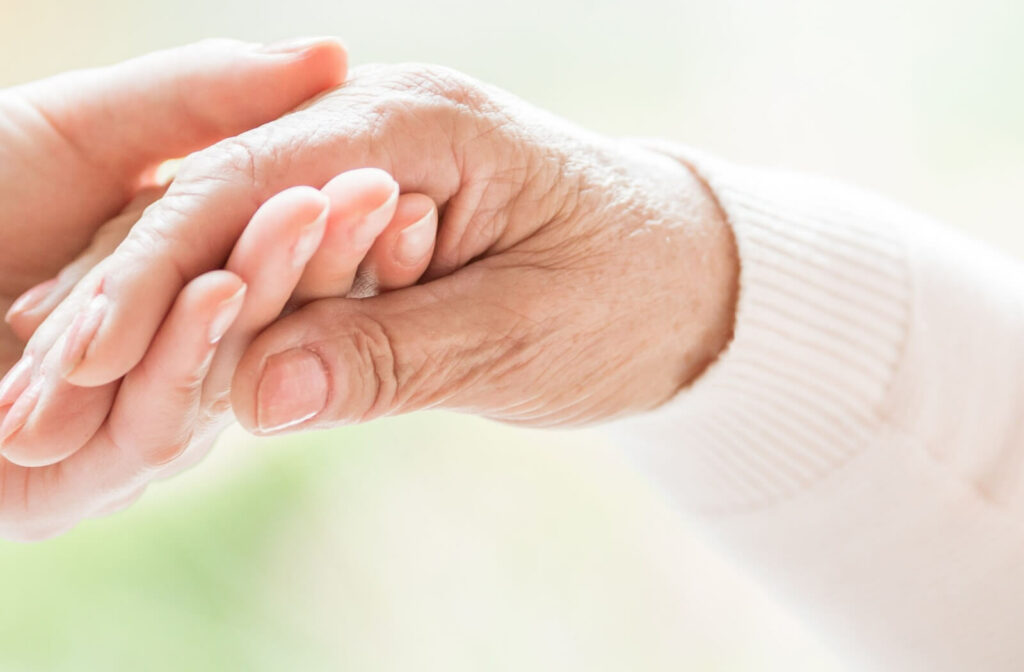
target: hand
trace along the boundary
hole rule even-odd
[[[0,251],[0,310],[6,311],[16,296],[56,272],[82,251],[100,225],[125,207],[140,187],[152,182],[153,169],[164,160],[181,156],[280,116],[313,95],[345,79],[345,53],[334,40],[266,48],[228,41],[213,41],[153,54],[111,67],[72,73],[0,91]],[[21,355],[23,343],[4,325],[0,325],[0,373],[6,372]],[[45,290],[29,298],[43,299]]]
[[[204,456],[227,419],[227,387],[239,357],[254,335],[279,315],[289,297],[321,294],[326,285],[362,276],[363,291],[401,287],[415,282],[426,267],[433,248],[437,219],[435,204],[421,194],[397,194],[397,185],[385,172],[372,170],[353,170],[332,180],[321,192],[305,186],[286,190],[264,203],[245,230],[227,262],[227,271],[213,271],[191,281],[180,293],[141,363],[118,385],[108,386],[108,406],[95,408],[100,425],[74,452],[52,466],[28,468],[0,461],[0,537],[36,539],[64,532],[84,517],[112,513],[137,499],[151,480],[175,474]],[[30,427],[24,436],[17,424],[23,421],[45,378],[33,378],[31,366],[16,366],[0,385],[0,434],[13,430],[18,439],[10,448],[23,463],[35,461],[54,447],[34,444]],[[120,215],[103,227],[87,251],[52,282],[48,300],[65,293],[83,273],[109,253],[125,237],[144,206],[159,198],[161,189],[146,190]],[[346,238],[368,225],[379,232],[368,252],[356,259]],[[11,316],[18,329],[29,332],[44,316],[41,308]],[[70,423],[66,407],[50,420],[59,428]],[[330,276],[316,271],[329,261]],[[77,421],[91,409],[79,409]]]
[[[703,370],[729,340],[738,264],[730,231],[705,187],[685,166],[633,144],[587,133],[499,91],[442,68],[399,66],[363,69],[349,83],[294,114],[192,156],[161,203],[149,209],[124,245],[108,260],[94,269],[37,333],[29,348],[44,355],[62,343],[76,313],[100,292],[107,298],[107,309],[85,349],[65,375],[76,385],[102,386],[135,367],[180,287],[190,278],[216,267],[254,209],[269,194],[294,184],[320,184],[336,172],[362,164],[391,171],[404,189],[426,193],[444,208],[438,246],[427,275],[433,282],[368,300],[327,299],[313,302],[264,331],[242,359],[231,395],[236,412],[244,425],[258,432],[326,426],[428,407],[454,408],[508,421],[544,425],[588,422],[659,406]],[[47,407],[81,403],[94,388],[57,385],[32,415],[44,418]],[[141,326],[131,338],[121,338],[129,324]],[[199,250],[191,243],[202,231],[205,243]]]

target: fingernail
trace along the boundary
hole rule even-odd
[[[304,266],[312,257],[318,248],[323,237],[327,218],[328,208],[326,203],[324,208],[318,215],[314,221],[303,228],[293,248],[293,263],[296,268]]]
[[[18,398],[0,425],[0,444],[5,442],[22,428],[35,408],[41,395],[44,378],[37,378]]]
[[[381,212],[389,209],[393,210],[400,194],[400,189],[398,183],[394,182],[393,189],[389,197],[382,203],[364,216],[360,222],[354,227],[352,236],[356,244],[362,246],[370,246],[386,227],[391,217],[377,217]]]
[[[231,297],[222,302],[217,311],[210,325],[208,335],[209,341],[211,345],[217,344],[222,339],[237,317],[243,305],[247,287],[243,284],[241,288]]]
[[[0,382],[0,409],[13,404],[29,385],[31,380],[33,369],[33,361],[31,355],[25,355],[8,372]]]
[[[328,389],[327,375],[321,359],[314,353],[303,348],[296,348],[271,356],[267,361],[257,391],[257,424],[260,431],[267,433],[277,431],[300,424],[314,417],[322,411],[327,403]]]
[[[27,312],[38,306],[50,293],[57,283],[57,278],[53,278],[37,285],[31,288],[21,295],[10,307],[5,316],[5,322],[9,323],[16,314]]]
[[[83,360],[108,311],[110,303],[106,295],[101,293],[94,296],[86,307],[76,318],[69,330],[60,361],[61,373],[65,378],[74,371]]]
[[[258,51],[268,54],[281,54],[302,55],[321,45],[333,43],[338,45],[339,39],[332,37],[301,37],[299,38],[291,38],[283,40],[261,47]]]
[[[429,212],[425,217],[404,229],[399,235],[394,250],[395,256],[398,262],[406,266],[413,266],[419,263],[429,252],[435,237],[435,231],[432,224],[433,212]]]

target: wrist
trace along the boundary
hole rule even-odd
[[[795,493],[871,446],[873,432],[886,425],[896,371],[903,361],[913,298],[907,245],[898,223],[907,213],[867,193],[826,180],[777,170],[741,167],[685,147],[664,144],[654,149],[694,168],[711,187],[726,216],[741,260],[734,335],[726,350],[689,389],[627,431],[655,439],[646,458],[672,476],[672,488],[697,509],[723,511],[765,506]],[[656,449],[657,436],[668,437],[692,450]]]
[[[740,264],[735,237],[724,212],[708,185],[689,165],[679,164],[686,174],[683,180],[695,216],[694,221],[683,221],[680,225],[695,225],[701,233],[691,239],[696,249],[690,256],[692,263],[687,266],[684,282],[690,296],[697,297],[695,319],[690,329],[691,360],[695,363],[684,384],[692,382],[726,349],[733,337],[736,314]]]
[[[732,340],[736,314],[740,266],[735,236],[724,212],[711,188],[690,165],[673,157],[643,148],[651,167],[661,172],[657,183],[659,192],[653,199],[665,213],[669,235],[665,236],[667,258],[663,265],[665,281],[671,289],[671,302],[659,316],[663,331],[675,345],[677,366],[672,371],[675,385],[671,388],[672,395],[695,381],[719,356]]]

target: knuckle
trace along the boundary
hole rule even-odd
[[[356,397],[361,400],[360,408],[355,409],[359,414],[359,420],[365,420],[385,414],[395,409],[400,391],[400,382],[398,377],[396,352],[391,336],[383,323],[368,315],[356,313],[352,316],[348,328],[347,341],[352,349],[353,361],[358,363],[355,369],[357,379],[349,382],[357,386],[359,393]]]
[[[259,128],[223,140],[206,149],[188,156],[183,160],[173,181],[159,203],[176,200],[200,202],[217,194],[230,193],[232,198],[254,208],[279,189],[281,185],[274,186],[274,177],[293,169],[293,157],[303,154],[303,148],[318,138],[318,132],[292,124],[283,123]]]
[[[204,150],[190,155],[183,161],[169,194],[178,191],[183,188],[208,187],[220,184],[248,183],[255,184],[259,177],[259,154],[247,137],[239,136],[223,140]]]
[[[397,66],[392,75],[394,84],[399,88],[416,92],[432,98],[439,98],[453,103],[474,107],[483,99],[483,93],[479,84],[468,76],[453,69],[435,65],[414,63]]]
[[[336,327],[331,335],[332,343],[328,354],[326,344],[312,344],[309,349],[324,360],[335,376],[343,376],[344,380],[334,380],[339,395],[332,403],[334,419],[345,423],[363,422],[401,410],[403,397],[409,392],[406,379],[401,375],[400,364],[393,337],[384,323],[365,313],[353,311],[338,319],[338,315],[326,316]]]
[[[484,136],[496,145],[494,131],[507,125],[507,111],[492,89],[457,71],[440,66],[412,63],[358,69],[345,86],[338,89],[335,94],[343,125],[352,128],[371,146],[400,150],[409,144],[416,145],[428,137],[435,151],[440,150],[434,157],[438,173],[455,191],[464,178],[463,171],[470,162],[467,153],[483,146],[476,140]]]
[[[172,252],[186,243],[177,229],[166,224],[168,218],[161,216],[149,217],[146,225],[134,227],[128,234],[122,246],[127,256],[139,259],[158,260],[173,275],[172,280],[184,285],[191,272],[184,264],[178,262],[179,256]],[[178,202],[172,199],[160,206],[168,211],[177,210]],[[114,262],[109,261],[113,257],[108,257],[108,260],[103,266]]]
[[[401,113],[413,114],[418,117],[447,110],[471,108],[475,110],[487,107],[488,96],[481,84],[467,75],[446,67],[419,63],[402,64],[370,67],[358,70],[351,83],[338,92],[349,98],[362,98],[365,106],[376,116],[391,120]]]

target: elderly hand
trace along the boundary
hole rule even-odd
[[[324,148],[386,166],[404,186],[432,194],[444,209],[436,256],[427,274],[435,281],[360,303],[336,299],[318,301],[274,324],[257,339],[239,365],[231,394],[236,415],[248,429],[265,434],[279,427],[326,427],[426,408],[445,408],[533,426],[570,426],[604,420],[657,407],[677,393],[715,359],[731,336],[738,267],[731,231],[706,187],[683,165],[635,144],[590,133],[534,108],[505,93],[448,70],[416,66],[368,69],[304,114],[334,120]],[[254,156],[258,176],[261,153],[245,135],[233,149]],[[320,155],[315,145],[309,151],[315,165]],[[298,118],[291,132],[302,133]]]
[[[101,293],[106,299],[90,341],[64,362],[66,379],[76,385],[53,384],[33,412],[30,423],[55,407],[79,403],[137,365],[178,291],[191,278],[217,267],[257,205],[270,194],[295,184],[321,184],[339,171],[367,164],[392,172],[404,190],[423,191],[442,206],[443,218],[427,284],[359,302],[336,297],[316,301],[277,322],[254,342],[237,371],[232,394],[234,409],[245,426],[258,432],[329,426],[423,408],[446,407],[508,421],[544,425],[578,424],[656,407],[695,377],[718,353],[730,337],[737,264],[731,233],[706,188],[685,166],[634,144],[586,132],[502,92],[445,69],[418,65],[363,68],[351,81],[295,113],[191,156],[164,198],[147,211],[124,245],[91,272],[34,336],[30,348],[42,361],[72,326],[72,318]],[[49,428],[37,423],[35,431],[43,438]],[[205,245],[192,243],[202,231]]]

